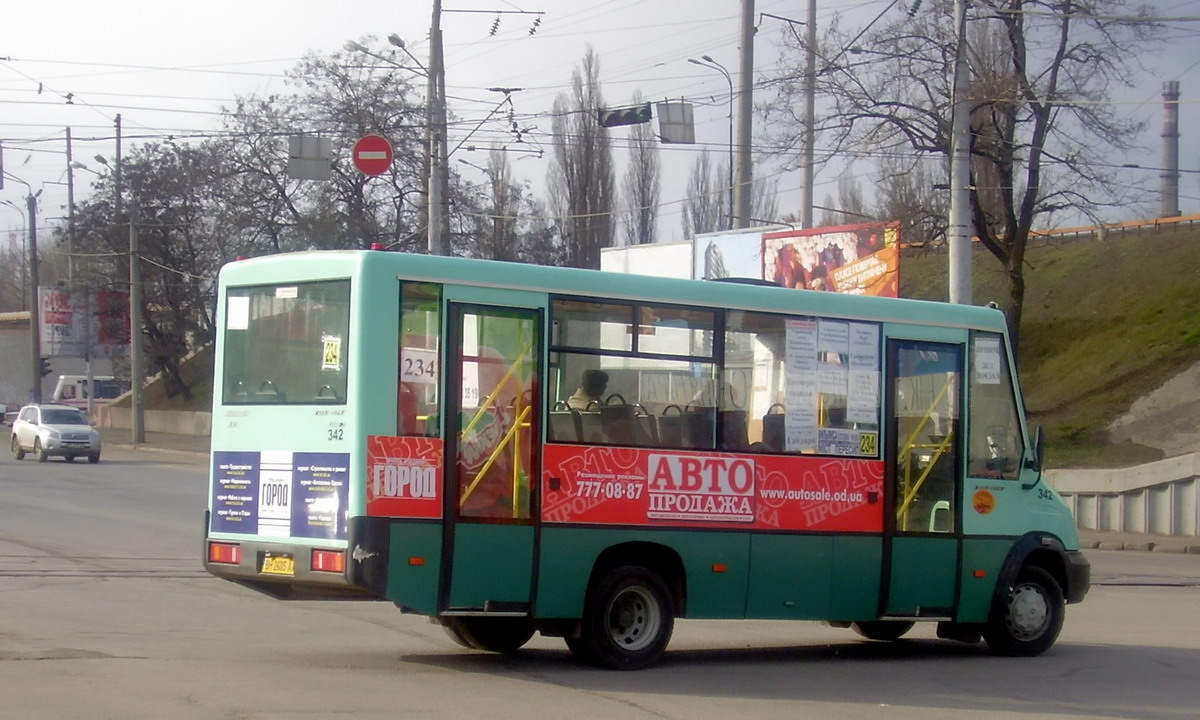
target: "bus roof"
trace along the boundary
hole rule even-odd
[[[231,262],[222,268],[220,276],[223,285],[247,285],[313,281],[343,277],[390,276],[408,280],[584,296],[596,299],[630,300],[751,310],[762,310],[827,317],[864,318],[879,321],[914,322],[925,324],[1004,331],[1004,314],[993,308],[926,301],[843,294],[729,282],[702,281],[498,261],[369,250],[300,251]]]

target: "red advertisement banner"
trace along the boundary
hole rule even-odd
[[[368,516],[421,518],[442,518],[442,499],[444,450],[442,439],[421,437],[367,436],[366,508]]]
[[[832,532],[883,532],[883,464],[882,460],[830,457],[702,453],[648,449],[546,444],[543,457],[543,522],[567,523],[740,528]]]

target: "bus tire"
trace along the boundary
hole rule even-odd
[[[534,634],[534,628],[532,622],[526,618],[508,617],[450,617],[442,619],[442,624],[450,638],[464,647],[499,653],[512,653],[524,646]]]
[[[24,450],[21,446],[16,435],[13,433],[11,440],[11,449],[16,460],[23,460],[26,454]]]
[[[867,621],[852,623],[851,627],[858,634],[867,639],[881,641],[895,641],[899,639],[914,627],[915,623],[911,621]]]
[[[593,657],[596,662],[614,669],[633,670],[645,668],[657,661],[666,648],[672,634],[675,614],[672,597],[664,581],[652,571],[638,566],[622,566],[611,570],[598,584],[585,609],[580,640],[586,647],[584,655]]]
[[[994,653],[1010,656],[1032,656],[1041,654],[1053,645],[1061,630],[1065,615],[1065,601],[1060,585],[1050,573],[1040,567],[1030,566],[1022,569],[1010,591],[998,601],[984,630],[983,637]]]

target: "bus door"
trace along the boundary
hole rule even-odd
[[[535,542],[533,521],[538,457],[536,420],[541,402],[539,376],[541,310],[532,308],[496,307],[454,302],[452,296],[448,308],[448,358],[446,400],[446,435],[447,439],[445,533],[441,597],[443,614],[468,614],[525,615],[531,608]]]
[[[887,416],[890,423],[887,442],[886,477],[889,512],[886,519],[880,616],[935,618],[952,618],[956,595],[961,534],[960,495],[962,432],[962,375],[963,345],[956,344],[889,339]]]

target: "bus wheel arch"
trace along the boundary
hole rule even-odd
[[[596,559],[587,585],[586,598],[591,598],[600,582],[616,568],[623,566],[635,566],[642,567],[654,573],[666,583],[672,597],[674,610],[677,617],[685,617],[687,604],[687,582],[682,559],[675,550],[666,546],[649,542],[629,542],[607,548]]]

